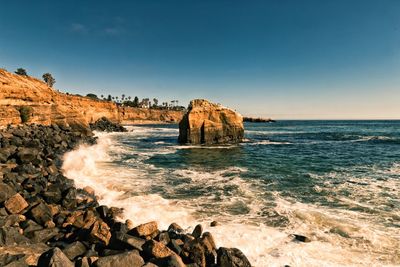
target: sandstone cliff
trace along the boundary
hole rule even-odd
[[[241,115],[232,110],[216,104],[210,103],[209,101],[202,99],[197,99],[191,101],[187,112],[179,124],[179,143],[204,144],[214,144],[235,143],[239,142],[243,139],[244,135],[243,119]]]
[[[110,102],[90,99],[90,98],[64,94],[56,91],[49,87],[43,82],[35,78],[13,74],[1,69],[0,70],[0,126],[4,126],[10,124],[17,124],[21,123],[21,119],[19,109],[23,106],[29,106],[29,123],[34,123],[46,125],[54,124],[81,125],[87,125],[92,122],[96,121],[100,118],[105,117],[115,122],[130,123],[134,123],[138,121],[177,122],[182,118],[183,113],[178,111],[141,109],[137,108],[119,107],[114,103]]]

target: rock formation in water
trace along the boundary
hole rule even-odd
[[[276,121],[270,118],[261,118],[247,117],[243,117],[243,121],[246,122],[264,123],[271,123],[276,122]]]
[[[105,117],[113,122],[128,123],[148,121],[159,122],[179,122],[183,116],[183,112],[179,111],[148,109],[126,107],[122,107],[113,102],[93,99],[76,95],[65,94],[48,87],[46,83],[32,77],[17,75],[0,69],[0,126],[5,126],[9,124],[19,124],[24,121],[21,115],[23,110],[28,123],[35,123],[44,125],[59,124],[57,125],[83,126],[87,126],[101,118]]]
[[[191,100],[187,113],[183,117],[179,124],[179,143],[202,144],[210,145],[213,144],[225,144],[241,142],[244,136],[243,118],[240,114],[232,110],[218,104],[214,104],[204,99]]]

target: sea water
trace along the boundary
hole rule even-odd
[[[125,208],[124,217],[138,224],[154,220],[158,222],[160,229],[166,229],[170,223],[176,222],[190,232],[197,223],[201,223],[205,229],[213,234],[218,246],[237,247],[245,253],[254,266],[387,266],[400,266],[400,121],[283,121],[271,124],[245,123],[245,140],[242,144],[227,146],[190,146],[177,144],[178,129],[177,125],[156,125],[128,126],[128,133],[96,133],[99,138],[95,146],[83,146],[65,155],[63,169],[66,176],[75,180],[76,186],[83,187],[89,185],[95,189],[101,204]],[[312,241],[307,243],[293,241],[293,234],[305,235]],[[218,221],[218,227],[209,227],[210,221]]]

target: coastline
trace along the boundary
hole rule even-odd
[[[122,266],[143,266],[147,261],[148,266],[180,266],[187,264],[195,264],[202,266],[232,266],[234,260],[239,260],[243,266],[250,266],[249,261],[239,249],[217,248],[214,239],[209,232],[203,232],[202,225],[197,225],[192,233],[185,233],[179,225],[173,223],[164,231],[160,231],[156,222],[150,222],[135,226],[130,220],[123,222],[117,217],[122,213],[121,209],[99,205],[94,190],[88,186],[82,189],[76,187],[74,182],[63,175],[61,168],[63,155],[68,151],[75,149],[81,144],[93,145],[97,141],[90,131],[84,134],[67,127],[32,125],[6,127],[1,131],[2,161],[1,173],[3,177],[1,185],[10,193],[4,197],[4,205],[2,209],[2,236],[4,241],[1,249],[7,256],[1,263],[5,265],[12,263],[46,266],[50,266],[50,262],[57,260],[65,262],[63,266],[69,266],[74,263],[90,266],[103,266],[107,264],[127,261],[131,265],[118,265]],[[16,173],[26,179],[15,179]],[[35,243],[32,252],[26,248]],[[11,148],[14,152],[3,156]],[[12,166],[7,162],[16,162]]]

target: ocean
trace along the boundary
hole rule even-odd
[[[63,169],[66,176],[74,180],[78,187],[90,186],[95,189],[101,204],[125,208],[124,217],[130,219],[136,224],[156,220],[162,230],[174,221],[190,232],[198,222],[212,233],[218,246],[236,247],[243,251],[254,266],[400,266],[400,121],[280,121],[271,124],[245,123],[245,142],[237,145],[208,147],[177,144],[178,125],[145,125],[127,126],[129,133],[97,133],[99,143],[91,147],[85,145],[65,155]],[[308,243],[293,241],[293,233],[309,237],[312,241]],[[218,227],[209,227],[210,221],[218,221]]]

